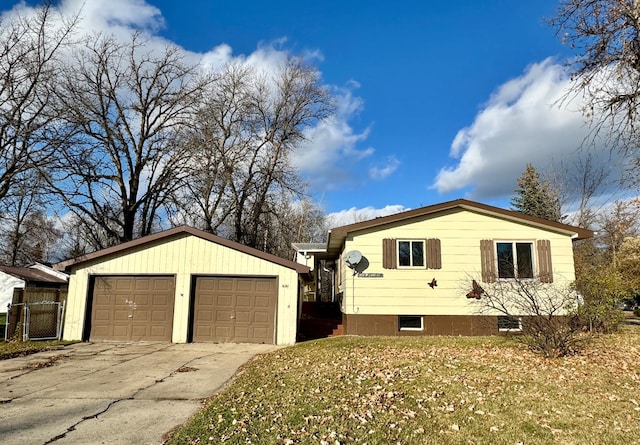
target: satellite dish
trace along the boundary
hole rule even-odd
[[[362,253],[356,250],[352,250],[352,251],[347,252],[344,257],[344,261],[347,266],[352,269],[355,268],[362,259]]]

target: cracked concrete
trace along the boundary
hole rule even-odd
[[[0,444],[161,444],[164,434],[185,421],[200,409],[202,401],[216,392],[234,375],[239,367],[257,354],[268,352],[278,347],[270,345],[232,344],[176,344],[145,342],[127,343],[105,343],[77,343],[60,350],[46,352],[0,362]]]

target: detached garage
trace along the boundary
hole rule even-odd
[[[56,264],[56,268],[70,274],[63,338],[67,340],[86,340],[204,342],[263,343],[287,345],[295,343],[299,292],[299,275],[310,271],[305,266],[186,226],[182,226]]]

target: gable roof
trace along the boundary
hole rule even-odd
[[[43,270],[37,268],[31,267],[0,266],[0,271],[1,271],[12,276],[23,280],[28,283],[46,283],[65,284],[69,281],[62,278],[54,273],[49,273]]]
[[[159,232],[114,246],[100,250],[71,259],[60,262],[54,265],[54,269],[69,271],[75,266],[110,255],[118,254],[122,254],[130,249],[159,241],[164,241],[186,235],[191,235],[220,245],[294,270],[299,273],[309,273],[309,268],[303,265],[244,245],[185,225],[173,228]]]
[[[590,230],[531,216],[518,212],[504,209],[464,199],[455,200],[419,208],[352,224],[334,228],[330,230],[326,246],[327,252],[338,253],[340,248],[344,243],[348,234],[361,230],[373,228],[433,214],[458,208],[520,223],[565,234],[573,239],[583,239],[593,237],[594,233]]]

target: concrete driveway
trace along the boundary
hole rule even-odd
[[[201,401],[217,392],[236,372],[239,367],[257,354],[275,350],[277,346],[244,344],[176,344],[143,342],[139,343],[82,343],[21,358],[0,361],[0,444],[161,444],[165,433],[184,422],[202,407]]]

